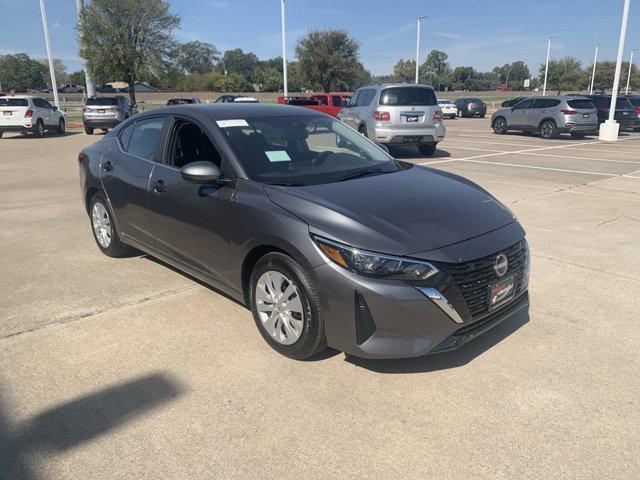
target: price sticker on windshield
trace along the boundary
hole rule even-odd
[[[219,120],[215,123],[221,128],[240,127],[247,127],[249,126],[246,120],[244,119],[231,119],[227,120]]]
[[[274,151],[264,151],[267,156],[270,162],[284,162],[291,161],[291,160],[287,152],[283,150],[278,150]]]

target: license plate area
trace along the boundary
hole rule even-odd
[[[419,116],[417,115],[405,115],[405,121],[408,123],[417,123],[419,119]]]
[[[515,276],[513,275],[493,283],[488,286],[487,298],[489,311],[491,311],[512,299],[515,294]]]
[[[104,110],[100,109],[102,110],[97,110],[97,113],[100,114],[104,114],[105,112],[105,110]]]
[[[12,115],[12,111],[4,111],[4,116],[10,116]]]
[[[590,118],[590,114],[586,113],[584,115],[583,113],[583,118]]]

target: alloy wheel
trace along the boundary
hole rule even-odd
[[[265,331],[277,342],[284,345],[290,345],[296,342],[302,334],[304,326],[304,309],[297,286],[285,275],[279,271],[269,270],[262,274],[257,282],[254,298],[256,309]]]
[[[96,202],[93,206],[92,211],[92,224],[94,233],[97,240],[101,247],[108,248],[111,243],[113,234],[113,230],[108,212],[104,205],[100,202]]]

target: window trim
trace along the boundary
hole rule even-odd
[[[146,158],[135,155],[126,150],[125,150],[120,138],[124,129],[133,124],[135,130],[135,125],[140,122],[160,118],[164,118],[164,124],[161,133],[161,137],[166,137],[167,122],[169,115],[165,114],[156,114],[134,119],[132,121],[120,124],[116,137],[116,143],[120,152],[134,158],[155,164],[160,163],[157,159],[158,158],[159,148],[166,141],[161,139],[156,147],[152,158]]]

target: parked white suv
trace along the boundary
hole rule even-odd
[[[5,97],[0,97],[0,137],[6,132],[30,132],[39,137],[43,136],[46,130],[52,130],[61,134],[65,132],[66,126],[66,118],[63,112],[56,107],[51,105],[48,101],[40,97],[30,96],[7,96]]]

